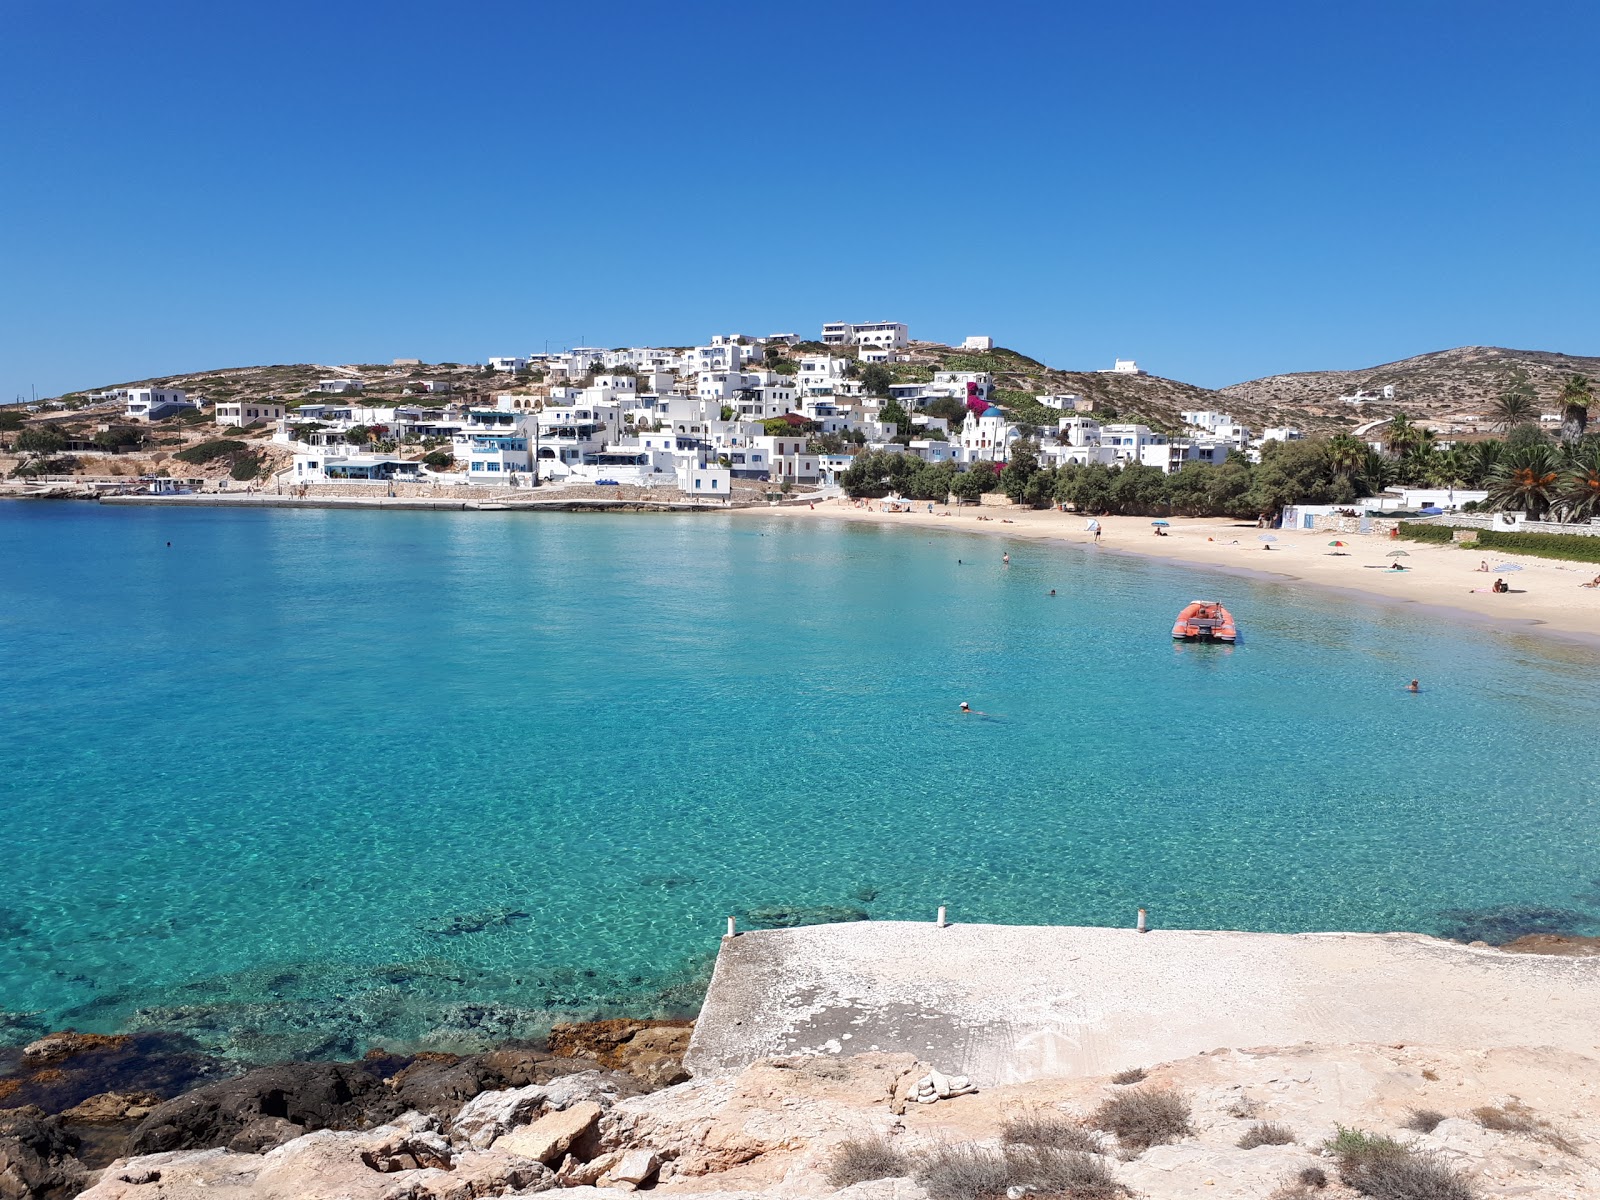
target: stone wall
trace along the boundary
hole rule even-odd
[[[1375,517],[1368,518],[1339,516],[1335,514],[1318,515],[1313,518],[1313,531],[1344,534],[1360,534],[1363,520],[1369,521],[1369,532],[1382,536],[1387,536],[1398,527],[1398,519]]]

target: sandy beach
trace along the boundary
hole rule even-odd
[[[1497,552],[1470,551],[1368,534],[1336,534],[1323,531],[1274,530],[1275,542],[1263,543],[1254,522],[1222,518],[1171,517],[1166,537],[1155,537],[1150,517],[1097,517],[1103,530],[1098,547],[1081,513],[984,506],[953,507],[919,502],[914,513],[887,513],[843,498],[759,511],[801,519],[864,521],[905,527],[949,529],[1008,538],[1071,543],[1093,553],[1133,553],[1232,572],[1245,572],[1352,592],[1376,600],[1448,608],[1505,629],[1551,634],[1600,644],[1600,589],[1581,586],[1600,575],[1600,566]],[[1512,591],[1498,595],[1490,590],[1497,575],[1478,570],[1485,561],[1490,567],[1509,562],[1523,568],[1504,576]],[[1395,549],[1407,552],[1402,559],[1386,557]],[[1408,569],[1401,571],[1387,569],[1397,560]],[[1340,549],[1328,545],[1336,539],[1348,544]]]

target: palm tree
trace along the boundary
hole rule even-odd
[[[1495,509],[1521,509],[1534,519],[1539,519],[1549,508],[1556,495],[1556,489],[1561,473],[1560,455],[1553,446],[1535,444],[1513,447],[1503,454],[1488,477],[1488,504]]]
[[[1406,413],[1400,412],[1391,417],[1387,428],[1386,439],[1390,452],[1396,455],[1403,455],[1413,445],[1418,432]]]
[[[1491,404],[1492,423],[1502,431],[1507,431],[1516,426],[1535,419],[1537,395],[1525,369],[1517,368],[1512,372],[1506,388],[1496,398]]]
[[[1364,454],[1360,472],[1361,478],[1373,493],[1382,492],[1395,478],[1395,461],[1368,447]]]
[[[1489,440],[1472,444],[1466,448],[1470,462],[1468,477],[1469,483],[1475,486],[1480,485],[1490,476],[1505,447],[1505,443],[1498,440]]]
[[[1578,442],[1584,435],[1588,416],[1588,408],[1595,402],[1589,378],[1581,374],[1573,374],[1564,379],[1558,399],[1564,406],[1561,434],[1563,440],[1569,444]]]
[[[1453,489],[1465,486],[1472,470],[1471,456],[1464,447],[1456,446],[1449,450],[1435,453],[1430,464],[1430,481],[1436,485]]]
[[[1367,448],[1361,441],[1349,434],[1339,433],[1330,438],[1327,447],[1330,465],[1336,475],[1348,478],[1357,473],[1365,462]]]
[[[1564,519],[1572,521],[1588,521],[1600,515],[1600,439],[1590,439],[1572,450],[1568,460],[1568,472],[1563,478],[1558,500]]]

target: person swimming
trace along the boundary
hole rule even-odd
[[[1420,692],[1419,680],[1413,679],[1407,686],[1405,690],[1412,693],[1416,693]]]
[[[973,711],[968,702],[961,702],[959,707],[961,712],[966,713],[970,713]]]
[[[1049,596],[1053,597],[1057,595],[1057,590],[1052,588],[1049,592]]]

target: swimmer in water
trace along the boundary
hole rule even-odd
[[[964,713],[970,713],[972,711],[968,702],[960,702],[960,711]]]
[[[1053,597],[1057,595],[1056,589],[1051,588],[1048,594]]]
[[[1003,553],[1003,562],[1009,565],[1009,553]]]
[[[1419,680],[1413,679],[1407,686],[1405,690],[1412,693],[1416,693],[1420,692]]]

